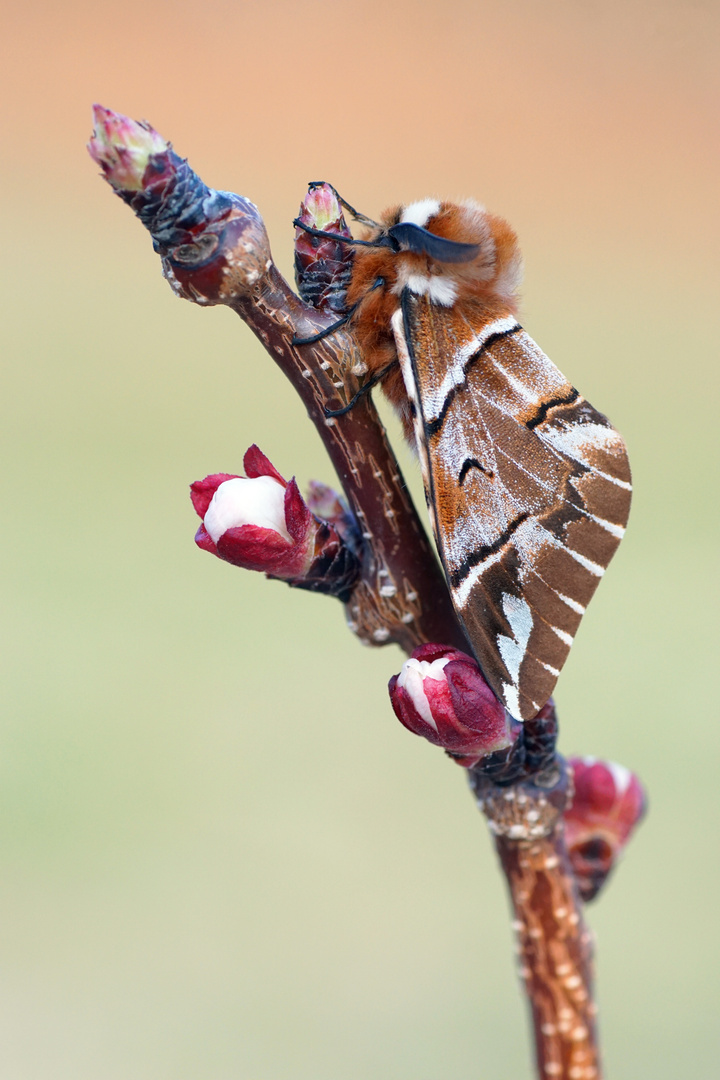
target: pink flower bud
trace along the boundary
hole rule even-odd
[[[299,219],[304,224],[321,231],[330,231],[340,235],[351,236],[345,222],[343,212],[335,191],[329,183],[320,182],[310,185],[308,192],[300,206]]]
[[[97,104],[93,106],[94,130],[88,146],[91,157],[102,168],[104,176],[116,190],[139,191],[143,189],[143,179],[151,156],[168,151],[169,143],[145,121],[138,122]]]
[[[341,497],[334,489],[320,481],[310,480],[308,484],[307,502],[312,512],[329,521],[334,522],[343,518],[347,515],[347,509]]]
[[[350,279],[354,255],[354,247],[328,236],[314,236],[296,224],[295,247],[295,278],[301,298],[318,309],[328,309],[343,314],[346,309],[346,294]],[[342,238],[351,237],[337,194],[330,184],[321,182],[312,184],[301,206],[296,222],[310,228]]]
[[[642,818],[646,808],[646,797],[638,778],[623,766],[589,757],[568,759],[568,765],[573,774],[575,791],[572,804],[564,813],[566,843],[580,892],[585,901],[592,899],[600,890],[635,828]]]
[[[400,674],[390,679],[389,690],[393,709],[403,725],[413,732],[444,748],[458,763],[468,768],[474,765],[484,756],[507,747],[514,742],[520,727],[514,723],[485,680],[475,660],[463,652],[448,646],[426,644],[416,649],[403,666]]]
[[[361,565],[356,549],[357,527],[352,516],[335,495],[338,522],[323,521],[313,514],[302,498],[294,479],[287,483],[256,445],[252,445],[244,456],[245,477],[216,473],[191,485],[191,500],[203,522],[194,538],[198,546],[237,566],[264,572],[270,577],[283,579],[292,586],[331,595],[347,602],[360,575]]]
[[[195,537],[198,546],[233,564],[287,579],[301,577],[305,574],[314,558],[314,545],[317,523],[304,502],[294,479],[287,483],[257,447],[252,445],[244,457],[245,477],[226,474],[215,474],[191,485],[191,496],[195,509],[203,521]]]

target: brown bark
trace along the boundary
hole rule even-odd
[[[514,914],[513,925],[518,941],[519,970],[530,1006],[534,1031],[538,1076],[543,1080],[602,1080],[595,1022],[596,1008],[593,999],[592,937],[584,922],[582,905],[564,843],[562,813],[572,796],[565,762],[558,756],[553,767],[527,781],[503,789],[473,778],[479,806],[486,815],[508,885]]]
[[[362,397],[348,414],[327,418],[324,410],[342,407],[358,391],[365,364],[352,334],[343,328],[309,345],[292,344],[296,337],[306,338],[332,325],[338,316],[322,314],[302,302],[275,268],[263,224],[252,204],[246,204],[231,221],[213,263],[222,265],[222,273],[184,269],[164,261],[165,273],[177,293],[194,302],[227,305],[243,318],[296,389],[325,446],[361,528],[364,542],[363,575],[347,607],[349,625],[368,644],[398,643],[407,653],[425,641],[437,641],[468,650],[467,642],[455,616],[443,574],[414,507],[384,429],[369,395]]]

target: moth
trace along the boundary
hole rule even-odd
[[[417,446],[434,535],[456,611],[487,681],[513,717],[520,720],[535,716],[550,697],[587,606],[624,533],[630,508],[631,480],[626,448],[620,434],[574,388],[517,322],[517,291],[523,269],[516,237],[509,224],[473,201],[453,203],[427,199],[387,211],[376,224],[342,203],[367,229],[357,244],[347,298],[348,315],[369,367],[364,390],[379,382],[399,412],[407,433]]]

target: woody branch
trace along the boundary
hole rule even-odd
[[[396,459],[369,395],[365,393],[345,415],[327,416],[355,398],[367,367],[350,323],[323,336],[338,320],[337,313],[301,301],[274,266],[265,227],[257,208],[245,197],[209,189],[154,130],[96,106],[96,130],[89,150],[118,195],[130,205],[150,232],[167,280],[178,295],[200,305],[228,305],[248,324],[297,391],[328,452],[358,526],[358,572],[340,587],[323,589],[347,601],[348,623],[361,639],[372,644],[398,643],[408,654],[429,642],[445,642],[446,653],[469,648],[452,608],[444,577],[407,491]],[[521,969],[532,1010],[539,1076],[594,1080],[600,1075],[594,1025],[589,938],[583,923],[581,903],[563,837],[563,815],[572,797],[571,772],[556,751],[557,726],[551,702],[535,719],[497,743],[500,749],[469,758],[461,752],[452,755],[469,768],[470,784],[495,836],[501,865],[508,881],[520,945]],[[248,452],[253,476],[267,475],[285,484],[264,456],[254,449]],[[194,500],[202,517],[220,480],[207,489],[195,484]],[[412,703],[398,704],[404,690],[396,689],[393,704],[405,725],[412,727]],[[304,511],[290,484],[285,486],[285,507],[296,501],[295,521]],[[320,550],[323,524],[318,522],[314,541]],[[206,545],[214,548],[214,540],[205,532]]]
[[[360,527],[363,542],[361,575],[349,605],[349,621],[363,640],[378,644],[397,641],[407,652],[425,640],[445,640],[464,645],[437,561],[417,516],[376,410],[367,395],[345,417],[327,418],[325,407],[342,405],[358,390],[364,362],[351,333],[344,331],[306,345],[294,345],[295,339],[310,337],[330,326],[338,318],[303,303],[287,284],[273,262],[265,226],[256,207],[247,198],[209,189],[158,134],[124,119],[96,109],[95,156],[119,196],[129,203],[150,231],[167,279],[178,295],[200,305],[227,305],[243,318],[296,389],[329,454]],[[141,145],[128,151],[126,143],[133,138]],[[130,152],[137,156],[133,169],[127,160]],[[113,140],[122,142],[120,161]]]

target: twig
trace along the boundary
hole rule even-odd
[[[151,233],[166,276],[177,294],[195,303],[228,305],[248,324],[297,391],[330,456],[361,532],[361,574],[347,605],[349,624],[362,640],[374,645],[396,642],[408,653],[427,642],[440,642],[467,651],[467,642],[453,611],[445,579],[416,512],[369,394],[361,395],[349,412],[331,417],[357,396],[367,367],[349,319],[340,326],[337,311],[321,311],[300,300],[276,270],[260,213],[247,199],[207,188],[154,130],[96,107],[98,127],[90,149],[118,194],[131,205]],[[511,895],[524,981],[532,1012],[539,1077],[563,1080],[600,1080],[594,1017],[590,937],[583,923],[582,905],[564,841],[562,816],[572,798],[572,776],[555,749],[558,725],[550,702],[507,748],[484,757],[468,771],[472,788],[492,831]]]
[[[564,841],[562,814],[572,800],[572,780],[562,758],[557,754],[551,767],[518,784],[499,789],[483,776],[471,773],[471,783],[493,834],[502,868],[506,876],[514,913],[513,927],[518,938],[519,968],[531,1009],[539,1076],[575,1080],[596,1080],[601,1076],[595,1022],[596,1009],[592,992],[592,938],[583,921],[581,900]]]

